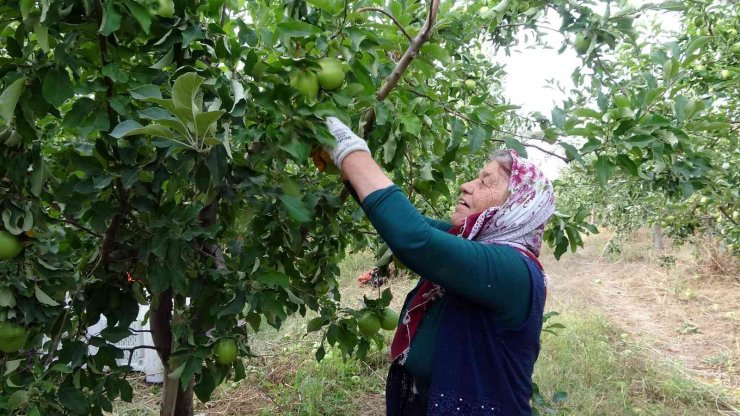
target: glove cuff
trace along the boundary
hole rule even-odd
[[[357,140],[352,143],[348,146],[344,147],[340,149],[338,148],[330,154],[335,165],[341,170],[342,168],[342,163],[346,156],[356,151],[363,151],[369,154],[371,154],[366,142],[363,140]]]

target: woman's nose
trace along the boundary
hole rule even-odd
[[[472,193],[472,191],[471,186],[472,188],[471,182],[465,182],[467,183],[463,183],[460,187],[460,190],[464,193],[468,194]]]

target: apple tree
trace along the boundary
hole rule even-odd
[[[194,394],[204,402],[224,379],[245,376],[241,357],[250,356],[248,334],[269,325],[278,329],[289,315],[314,313],[307,330],[320,332],[322,343],[315,355],[321,360],[327,344],[361,356],[383,339],[375,332],[357,326],[370,313],[381,319],[392,294],[366,300],[364,311],[343,308],[337,287],[338,263],[349,245],[365,245],[367,224],[336,176],[320,173],[313,165],[326,165],[318,149],[333,142],[321,120],[336,115],[362,132],[380,163],[420,207],[432,210],[454,200],[455,184],[479,167],[486,149],[504,145],[518,150],[555,144],[565,150],[564,160],[581,162],[596,152],[595,172],[605,183],[616,165],[638,178],[644,165],[661,189],[698,189],[711,159],[686,136],[688,99],[674,98],[692,54],[711,43],[689,38],[634,64],[646,71],[638,82],[616,73],[630,94],[613,100],[603,67],[589,78],[592,88],[554,112],[551,125],[535,138],[522,134],[513,108],[502,98],[498,82],[503,66],[486,59],[484,48],[511,48],[522,30],[539,39],[546,14],[560,16],[566,45],[584,53],[586,68],[601,65],[609,47],[635,42],[632,17],[644,9],[600,15],[586,2],[559,0],[505,0],[462,5],[451,1],[295,0],[279,2],[228,0],[7,0],[0,5],[0,211],[0,348],[4,369],[0,378],[0,407],[6,414],[99,414],[111,410],[114,399],[132,400],[132,388],[125,378],[131,367],[118,362],[134,351],[115,345],[131,335],[130,325],[146,304],[154,346],[166,369],[161,414],[192,415]],[[580,243],[583,215],[561,215],[547,233],[559,253]],[[704,132],[727,132],[725,113],[711,107],[717,123],[696,127]],[[685,114],[675,125],[661,113],[672,110],[669,99]],[[584,135],[587,144],[576,149],[567,136]],[[107,326],[97,335],[87,332],[103,316]]]
[[[737,225],[738,175],[733,167],[739,162],[737,145],[738,111],[736,99],[740,85],[738,68],[739,26],[734,16],[732,4],[695,2],[677,3],[670,2],[662,5],[665,12],[682,19],[683,24],[679,32],[666,37],[660,24],[649,25],[631,42],[626,42],[611,50],[602,45],[583,52],[585,69],[572,74],[579,87],[561,109],[553,110],[553,124],[571,137],[571,143],[581,146],[570,153],[580,163],[561,178],[561,201],[573,211],[582,203],[594,208],[601,222],[617,229],[628,231],[652,223],[657,233],[665,232],[680,243],[696,233],[716,237],[725,250],[737,254],[740,235]],[[588,30],[594,40],[609,41],[609,36],[596,27]]]

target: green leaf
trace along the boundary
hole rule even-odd
[[[629,108],[630,106],[630,101],[628,97],[622,94],[616,94],[613,98],[615,105],[620,108]]]
[[[692,40],[689,44],[686,50],[686,56],[688,57],[692,55],[696,51],[703,47],[711,40],[711,36],[701,36]]]
[[[14,111],[25,82],[26,78],[19,78],[7,87],[0,96],[0,114],[7,124],[12,122]]]
[[[657,7],[660,9],[672,11],[682,11],[686,9],[687,5],[683,0],[669,0],[658,4]]]
[[[599,181],[602,186],[606,186],[615,166],[611,161],[609,157],[603,155],[599,155],[595,165],[595,167],[597,172],[597,176]]]
[[[163,69],[172,63],[174,59],[174,48],[170,48],[166,54],[162,56],[159,60],[152,65],[151,64],[150,68],[155,69],[159,69],[159,70]]]
[[[277,26],[276,35],[279,37],[285,36],[289,38],[294,37],[306,37],[317,34],[321,32],[320,28],[311,24],[299,21],[292,20],[279,23]]]
[[[167,375],[168,379],[176,380],[180,378],[187,364],[187,362],[178,367]]]
[[[81,97],[75,102],[70,110],[66,112],[62,124],[64,128],[72,132],[78,133],[79,135],[84,137],[95,131],[107,131],[110,126],[107,112],[97,103],[88,97]]]
[[[591,118],[599,120],[603,117],[603,114],[597,111],[591,109],[585,108],[580,108],[573,111],[573,114],[579,117],[590,118]]]
[[[59,303],[53,299],[44,292],[37,286],[35,286],[34,293],[37,300],[41,303],[48,306],[59,306]]]
[[[568,143],[563,142],[559,142],[560,146],[565,150],[566,158],[569,160],[582,160],[580,153],[574,146]]]
[[[566,114],[561,108],[555,107],[551,112],[553,124],[559,128],[564,128],[566,121]]]
[[[560,403],[564,402],[568,399],[568,395],[567,393],[562,391],[557,391],[559,392],[554,393],[552,397],[552,402],[556,403]]]
[[[198,398],[201,402],[206,403],[210,400],[212,394],[218,384],[216,381],[217,379],[217,375],[215,375],[216,369],[211,367],[207,367],[201,372],[201,376],[196,384],[193,389],[194,392]]]
[[[299,222],[309,222],[312,220],[311,216],[311,212],[299,197],[292,196],[286,195],[281,195],[279,198],[283,204],[289,215],[294,219]]]
[[[271,287],[278,287],[287,288],[290,286],[290,282],[289,278],[286,274],[275,271],[270,270],[263,272],[258,272],[256,275],[256,280],[267,285]]]
[[[382,147],[383,151],[383,162],[386,164],[391,163],[394,159],[397,148],[397,143],[395,135],[391,134],[383,145]]]
[[[131,0],[125,0],[124,3],[126,7],[137,21],[143,30],[145,34],[149,34],[152,20],[149,12],[147,8],[136,2]]]
[[[73,413],[78,414],[86,414],[89,409],[89,405],[85,396],[73,386],[68,384],[65,384],[60,387],[57,393],[57,397],[60,404]]]
[[[618,166],[626,173],[633,176],[638,176],[638,168],[634,161],[630,159],[627,155],[622,154],[618,155],[616,161]]]
[[[204,81],[204,78],[193,72],[189,72],[177,78],[172,89],[172,102],[175,112],[178,117],[182,117],[190,121],[194,121],[195,114],[200,113],[200,108],[197,108],[196,98],[200,87]]]
[[[16,300],[14,296],[12,291],[8,288],[4,287],[0,287],[0,307],[12,307],[16,306]]]
[[[324,326],[325,320],[323,317],[319,316],[310,320],[307,324],[307,331],[308,333],[315,332],[319,330]]]
[[[325,356],[326,354],[325,348],[322,344],[316,351],[315,354],[315,358],[317,362],[321,362]]]
[[[331,14],[335,14],[342,10],[343,3],[341,1],[331,0],[308,0],[307,2],[312,5],[318,8],[325,10]]]
[[[42,88],[42,94],[45,100],[50,104],[57,107],[64,103],[68,99],[73,96],[74,92],[72,83],[66,70],[62,69],[63,70],[52,70],[48,72],[43,81]]]
[[[197,136],[201,138],[205,137],[208,132],[212,130],[215,131],[215,128],[212,128],[213,126],[220,118],[225,112],[225,110],[218,110],[216,111],[211,111],[202,113],[195,116],[195,121]]]
[[[149,98],[155,98],[162,99],[161,89],[157,86],[152,84],[146,84],[129,90],[129,93],[133,99],[142,100]]]
[[[131,332],[129,328],[123,327],[107,327],[100,332],[100,336],[106,340],[112,343],[117,343],[131,336]]]
[[[428,43],[421,47],[420,51],[422,56],[426,56],[425,55],[440,61],[440,62],[445,63],[450,60],[449,54],[447,50],[441,46],[437,44]]]
[[[419,136],[421,133],[421,120],[416,115],[402,114],[399,118],[404,128],[404,131],[414,136]]]
[[[104,5],[103,15],[99,31],[100,34],[107,36],[111,34],[120,28],[122,18],[114,6],[115,3],[114,0],[105,0]]]
[[[49,52],[50,48],[48,38],[48,28],[44,25],[38,23],[34,25],[34,33],[37,39],[40,48],[45,52]]]
[[[519,155],[526,158],[527,156],[527,152],[525,147],[519,140],[510,137],[505,139],[505,143],[506,147],[512,149],[516,150]]]
[[[17,369],[21,366],[19,365],[25,360],[22,358],[19,359],[6,361],[5,366],[6,369],[3,375],[6,376],[12,373]]]
[[[20,8],[21,16],[24,21],[28,19],[30,14],[34,11],[35,7],[35,0],[20,0],[19,3]]]
[[[11,394],[7,399],[7,403],[8,409],[15,409],[27,404],[29,395],[27,390],[17,390]]]
[[[563,253],[567,252],[569,246],[567,238],[563,237],[562,238],[560,242],[556,244],[554,252],[554,255],[557,260],[559,260]]]
[[[654,136],[646,134],[642,134],[640,135],[636,135],[629,138],[626,142],[633,147],[643,148],[648,146],[652,144],[656,139]]]
[[[34,161],[32,174],[31,175],[31,193],[35,196],[40,196],[42,188],[44,176],[44,159],[40,158]]]
[[[121,138],[136,135],[146,135],[154,137],[159,137],[172,140],[176,140],[176,137],[173,131],[162,125],[153,123],[145,126],[141,125],[135,121],[131,120],[126,120],[118,125],[110,134],[113,138]]]
[[[470,152],[472,153],[476,152],[483,146],[485,139],[487,135],[486,131],[480,126],[475,126],[468,131],[468,137],[470,148]]]

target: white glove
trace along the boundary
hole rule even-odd
[[[329,131],[336,139],[336,146],[332,149],[326,149],[329,153],[334,164],[341,170],[342,163],[345,157],[351,153],[357,151],[363,151],[371,154],[366,142],[354,133],[349,127],[344,124],[336,117],[327,117],[326,122]]]

